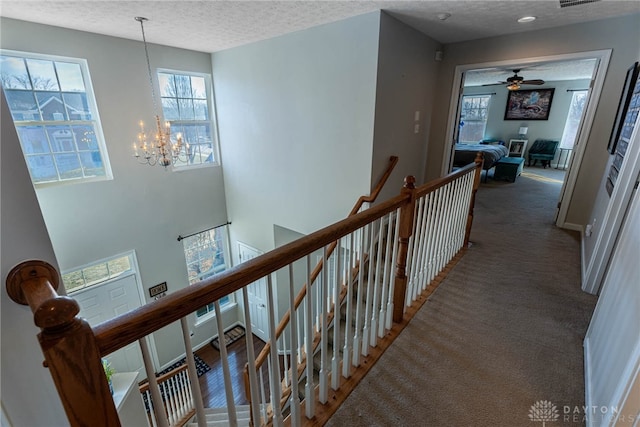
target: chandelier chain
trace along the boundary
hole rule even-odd
[[[136,17],[135,20],[139,21],[141,26],[142,36],[145,52],[149,81],[151,88],[154,111],[158,116],[158,107],[157,103],[155,87],[153,83],[152,72],[150,62],[150,58],[146,38],[144,26],[144,22],[148,18],[140,17]]]

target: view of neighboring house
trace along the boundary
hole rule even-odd
[[[400,159],[380,199],[396,195],[406,175],[415,175],[419,183],[442,176],[447,150],[451,93],[457,66],[611,49],[611,57],[572,196],[568,201],[565,227],[582,232],[589,223],[597,234],[608,202],[600,182],[608,161],[606,147],[627,68],[640,58],[638,14],[533,32],[443,45],[383,12],[375,12],[211,54],[152,44],[149,51],[153,70],[212,79],[206,93],[215,97],[215,110],[209,110],[211,130],[201,141],[211,147],[201,164],[164,171],[162,167],[139,164],[133,153],[140,122],[154,123],[153,107],[141,42],[5,18],[0,18],[0,55],[22,52],[86,60],[96,105],[100,134],[91,133],[93,128],[46,129],[56,150],[65,151],[72,139],[90,138],[86,151],[106,155],[78,157],[84,168],[98,167],[102,172],[85,181],[33,185],[22,151],[11,119],[29,120],[35,113],[28,104],[11,118],[2,99],[2,279],[15,264],[27,259],[45,259],[65,274],[135,253],[134,271],[141,304],[152,300],[148,289],[165,282],[170,293],[190,285],[189,276],[211,264],[195,265],[179,236],[190,236],[229,223],[225,255],[226,267],[239,263],[240,244],[265,253],[292,235],[304,235],[345,217],[359,196],[369,193],[393,154]],[[40,352],[31,311],[10,301],[2,290],[2,409],[18,426],[64,424],[65,417]],[[154,362],[164,367],[181,356],[179,325],[171,325],[155,333]],[[85,102],[70,102],[53,95],[40,101],[40,111],[51,118],[88,119]],[[217,329],[207,310],[189,320],[194,345],[207,344]],[[240,302],[232,298],[224,308],[224,325],[242,321]],[[583,234],[583,264],[589,263],[594,243]],[[47,151],[33,142],[24,155]],[[55,167],[64,169],[72,160],[63,160]],[[53,171],[44,167],[42,176],[51,176]],[[436,52],[446,52],[441,60],[436,60]]]

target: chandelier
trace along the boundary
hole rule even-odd
[[[143,121],[139,121],[140,131],[138,134],[137,139],[133,146],[134,152],[133,156],[137,159],[140,164],[146,164],[152,166],[157,164],[164,167],[166,171],[168,166],[174,165],[178,161],[187,162],[189,157],[189,144],[184,142],[181,133],[176,134],[172,141],[170,125],[168,121],[162,124],[158,108],[157,98],[153,82],[148,50],[144,29],[144,22],[149,20],[143,17],[135,17],[134,19],[140,23],[145,51],[148,75],[151,88],[155,115],[155,133],[151,136],[146,132]]]

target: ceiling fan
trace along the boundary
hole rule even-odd
[[[514,75],[506,79],[506,81],[501,81],[497,84],[507,84],[507,90],[515,90],[519,89],[521,85],[541,85],[545,83],[545,81],[540,79],[526,80],[521,76],[518,75],[521,69],[513,69]]]

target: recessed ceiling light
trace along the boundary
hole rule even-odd
[[[441,13],[437,15],[437,18],[442,21],[444,21],[448,19],[452,15],[449,13]]]
[[[525,16],[518,19],[517,22],[522,23],[532,22],[532,21],[536,20],[536,17],[534,16]]]

